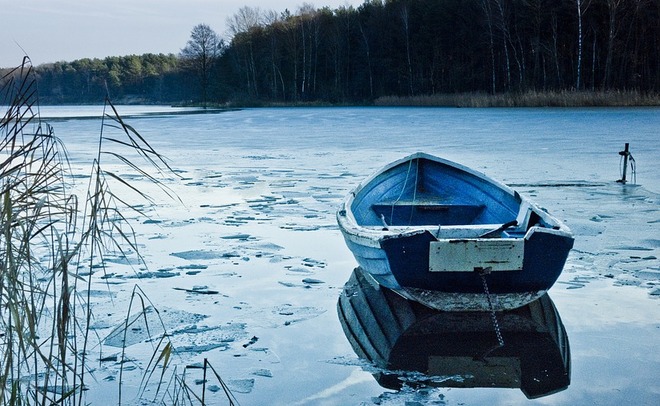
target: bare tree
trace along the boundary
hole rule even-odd
[[[402,23],[405,40],[406,52],[407,67],[408,73],[408,81],[410,96],[413,96],[414,92],[413,87],[413,81],[412,64],[411,55],[410,32],[410,28],[409,5],[406,3],[402,3],[400,11],[400,15]]]
[[[491,93],[495,95],[496,89],[496,71],[495,62],[494,39],[493,18],[491,5],[489,0],[481,0],[480,5],[485,15],[488,28],[489,38],[489,45],[491,68]]]
[[[576,86],[576,90],[580,90],[581,84],[582,53],[583,46],[582,19],[583,16],[590,4],[591,0],[576,0],[578,23],[578,48],[577,63]]]
[[[311,3],[304,3],[298,10],[298,18],[300,30],[302,53],[302,81],[300,85],[301,96],[305,98],[308,93],[315,88],[315,70],[318,47],[320,43],[320,28],[318,22],[318,17],[319,13]]]
[[[234,36],[240,33],[248,33],[252,28],[263,26],[265,21],[273,19],[273,12],[264,13],[259,7],[255,7],[243,6],[234,15],[226,19],[226,24],[228,28],[228,34]]]
[[[608,18],[608,30],[607,49],[604,76],[602,86],[604,90],[609,86],[610,78],[610,73],[612,69],[613,47],[615,38],[618,32],[617,27],[617,14],[623,2],[622,0],[607,0]]]
[[[374,93],[374,82],[372,65],[370,47],[369,43],[369,39],[365,31],[362,23],[359,20],[358,23],[359,29],[364,43],[365,51],[367,62],[367,68],[369,79],[369,94],[373,99]]]
[[[272,13],[267,14],[258,7],[243,6],[235,14],[225,20],[228,28],[227,34],[232,37],[232,45],[239,45],[240,53],[240,64],[244,65],[243,72],[246,81],[247,89],[251,92],[253,96],[258,96],[259,92],[257,74],[257,68],[252,38],[257,29],[264,27],[266,19],[272,18]]]
[[[190,38],[185,47],[181,51],[180,55],[186,66],[196,73],[200,81],[200,87],[202,102],[206,107],[208,99],[208,92],[211,68],[216,59],[220,56],[224,47],[224,41],[207,24],[199,24],[193,28]]]
[[[508,42],[510,42],[510,36],[506,19],[504,8],[501,0],[494,0],[494,3],[497,9],[499,19],[498,23],[501,34],[502,48],[504,52],[505,60],[505,74],[506,72],[505,81],[506,79],[505,87],[510,91],[511,81],[511,68],[509,52]]]

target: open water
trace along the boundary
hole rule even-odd
[[[660,113],[658,108],[542,109],[364,108],[274,108],[213,112],[157,107],[118,106],[119,113],[165,157],[178,176],[164,181],[182,200],[173,200],[147,185],[142,177],[106,161],[107,165],[153,194],[157,207],[147,210],[151,219],[133,215],[137,237],[148,268],[118,257],[110,261],[105,275],[94,275],[95,329],[104,344],[95,348],[100,358],[120,352],[114,330],[125,318],[132,289],[138,284],[159,310],[177,352],[174,361],[193,389],[201,393],[201,370],[190,368],[208,359],[242,405],[440,405],[523,404],[660,405]],[[525,377],[503,378],[501,374],[520,374],[520,361],[496,364],[491,373],[499,376],[477,388],[465,388],[476,374],[466,366],[475,355],[468,352],[444,375],[433,377],[402,372],[399,390],[381,386],[377,378],[386,371],[358,357],[344,333],[337,314],[337,301],[356,264],[335,225],[335,211],[342,198],[365,177],[388,162],[420,150],[465,164],[514,187],[566,222],[577,238],[562,276],[549,293],[563,323],[570,346],[570,386],[556,393],[531,400],[519,389],[496,386],[520,386]],[[83,186],[97,147],[102,107],[42,107],[42,117],[52,125],[69,150],[73,174]],[[125,379],[124,393],[134,397],[142,368],[146,367],[151,344],[147,333],[136,333],[127,341],[135,378]],[[89,402],[99,404],[115,394],[119,367],[114,361],[99,362],[94,373],[99,382],[88,391]],[[628,143],[636,164],[635,175],[628,171],[628,185],[615,182],[622,177],[619,151]],[[209,379],[206,397],[208,404],[227,404],[218,379]],[[154,396],[152,386],[144,397]]]

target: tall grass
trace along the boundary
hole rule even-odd
[[[92,334],[91,284],[94,273],[105,272],[105,255],[135,256],[141,260],[134,232],[126,212],[142,213],[143,203],[151,203],[150,197],[121,174],[127,172],[137,173],[175,198],[159,179],[172,173],[165,159],[132,127],[123,120],[108,99],[105,104],[95,159],[91,165],[89,183],[83,196],[73,193],[66,150],[49,125],[41,120],[38,109],[38,95],[30,61],[26,57],[21,65],[0,78],[0,106],[6,110],[0,121],[0,405],[49,405],[53,404],[86,405],[85,392],[93,378],[91,361],[101,339]],[[180,404],[192,403],[178,396],[191,391],[185,384],[185,376],[164,376],[172,360],[173,348],[165,333],[152,344],[153,353],[144,372],[141,388],[156,380],[156,398],[162,390],[163,396]],[[124,336],[130,327],[131,314],[144,314],[152,304],[137,286],[133,292],[123,328]],[[122,404],[122,366],[119,373],[116,403]],[[169,379],[174,384],[166,388],[161,384]],[[120,365],[125,359],[125,345],[121,353]]]
[[[600,107],[604,106],[617,107],[644,106],[660,106],[660,94],[647,94],[634,91],[530,91],[518,93],[514,92],[493,95],[484,93],[437,94],[406,97],[394,96],[379,97],[373,103],[378,106],[427,106],[450,107]]]

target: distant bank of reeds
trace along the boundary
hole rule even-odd
[[[373,105],[380,106],[418,106],[441,107],[607,107],[660,106],[660,93],[649,94],[632,91],[566,91],[531,91],[519,93],[493,94],[479,93],[437,94],[405,97],[397,96],[387,96],[376,99]]]
[[[208,107],[225,109],[271,107],[327,107],[350,106],[383,106],[452,107],[469,107],[476,108],[499,107],[623,107],[660,106],[660,93],[646,93],[635,91],[579,91],[563,90],[561,91],[535,91],[503,93],[494,95],[482,92],[460,93],[448,93],[428,95],[404,96],[382,96],[377,98],[372,102],[367,100],[361,103],[352,103],[332,102],[321,100],[278,102],[247,99],[239,99],[221,104],[210,104],[204,105],[192,103],[185,106]]]

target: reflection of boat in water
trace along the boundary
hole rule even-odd
[[[343,290],[338,302],[339,319],[346,336],[357,354],[381,368],[375,376],[381,386],[392,389],[400,389],[403,383],[445,387],[489,387],[518,388],[529,398],[538,398],[566,389],[570,382],[570,355],[568,338],[556,308],[547,294],[523,307],[497,313],[497,318],[504,345],[500,347],[490,312],[446,312],[434,310],[403,298],[369,278],[361,268],[356,268]],[[416,375],[408,372],[422,372]]]

